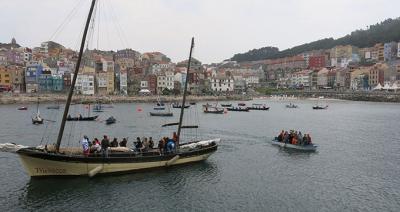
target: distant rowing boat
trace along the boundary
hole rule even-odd
[[[243,112],[249,112],[249,108],[227,108],[228,111]]]
[[[314,108],[312,109],[317,110],[321,110],[329,108],[328,107],[328,105],[324,106],[319,106],[317,105],[312,107]]]
[[[150,116],[156,116],[169,117],[173,116],[173,113],[171,112],[149,112]]]

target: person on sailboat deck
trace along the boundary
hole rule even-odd
[[[111,147],[118,147],[118,143],[117,138],[114,138],[112,142],[111,143]]]
[[[103,155],[103,156],[108,157],[108,148],[110,145],[110,143],[108,137],[105,135],[104,135],[102,140],[101,143],[101,147]]]
[[[163,138],[159,140],[158,145],[159,153],[161,156],[164,152],[165,142],[165,138]]]
[[[173,139],[175,143],[177,143],[179,138],[178,137],[176,132],[173,132]]]
[[[82,141],[81,139],[81,143],[83,148],[83,154],[86,156],[88,156],[90,151],[89,146],[89,140],[87,136],[85,135],[84,134]]]
[[[154,142],[152,138],[153,137],[149,137],[149,148],[152,149],[154,148]]]
[[[120,147],[126,147],[127,145],[127,139],[125,138],[123,138],[121,142],[119,144]]]
[[[100,141],[96,138],[95,138],[92,143],[92,148],[91,146],[92,151],[96,153],[101,152],[101,148]]]
[[[144,137],[143,140],[141,151],[143,152],[147,152],[149,147],[149,143],[147,137]]]
[[[137,136],[137,140],[138,141],[134,142],[135,149],[138,151],[140,151],[142,147],[143,146],[141,141],[139,136],[138,138]]]
[[[167,138],[167,142],[166,147],[167,153],[172,153],[175,149],[175,141],[173,139]]]

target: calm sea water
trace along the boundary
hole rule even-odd
[[[0,211],[54,211],[94,211],[290,211],[400,211],[400,104],[339,101],[329,102],[329,110],[312,111],[313,101],[294,101],[301,107],[297,109],[285,109],[285,101],[259,100],[251,102],[264,103],[271,107],[270,111],[253,111],[248,113],[232,112],[223,115],[203,114],[199,103],[195,109],[187,110],[186,124],[198,120],[201,128],[196,131],[185,131],[185,137],[200,138],[220,137],[222,139],[218,151],[205,162],[141,173],[112,176],[101,176],[90,179],[83,177],[76,178],[32,179],[25,173],[16,154],[0,151]],[[156,141],[160,136],[170,135],[175,129],[161,129],[161,124],[178,120],[178,110],[174,110],[176,117],[170,118],[149,117],[148,113],[153,106],[149,104],[115,104],[114,108],[100,114],[100,121],[89,123],[67,123],[63,145],[78,145],[79,138],[85,134],[92,138],[106,134],[112,137],[129,137],[130,144],[138,136],[152,136]],[[42,105],[41,112],[46,119],[57,121],[38,126],[32,125],[30,119],[35,110],[35,105],[29,105],[29,111],[16,111],[17,105],[1,105],[0,133],[1,137],[0,143],[13,142],[25,145],[36,145],[54,142],[58,130],[61,111],[47,110]],[[271,145],[269,141],[282,129],[295,129],[312,135],[313,141],[319,145],[319,150],[315,153],[303,153],[287,151]],[[119,122],[111,126],[107,126],[101,121],[111,115],[115,116]],[[86,113],[85,106],[77,105],[71,109],[72,114]]]

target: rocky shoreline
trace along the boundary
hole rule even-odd
[[[396,92],[374,91],[363,91],[365,92],[357,91],[301,91],[292,90],[288,91],[272,92],[271,95],[282,95],[293,96],[299,98],[316,98],[322,95],[324,98],[344,100],[355,101],[359,101],[382,102],[389,102],[400,103],[400,92]]]
[[[29,104],[36,103],[39,96],[39,101],[42,103],[61,103],[65,102],[67,98],[67,94],[41,94],[37,95],[21,94],[0,94],[0,104]],[[157,102],[158,96],[98,96],[94,96],[74,95],[72,101],[74,103],[101,103],[105,104],[114,103],[129,103],[136,102],[140,103],[153,102]],[[187,96],[187,102],[212,101],[240,101],[251,100],[251,98],[247,96],[239,95],[232,95],[228,96]],[[160,97],[164,102],[169,102],[182,101],[182,96],[162,96]]]

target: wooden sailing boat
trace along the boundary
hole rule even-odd
[[[56,144],[54,148],[41,148],[33,147],[23,148],[17,151],[26,170],[31,177],[48,176],[93,176],[97,174],[107,174],[136,171],[182,164],[201,161],[206,159],[217,150],[217,143],[221,139],[215,139],[189,142],[181,144],[180,136],[184,111],[182,107],[178,126],[176,149],[168,154],[161,154],[157,151],[151,151],[136,154],[128,148],[117,147],[124,150],[119,152],[111,150],[107,157],[100,154],[95,154],[83,155],[82,151],[75,152],[71,149],[61,147],[62,138],[75,84],[79,69],[85,42],[88,28],[96,1],[92,0],[90,11],[87,19],[76,67],[71,86],[68,96]],[[192,38],[188,64],[188,72],[190,69],[191,57],[194,44],[194,39]],[[185,105],[188,78],[185,85],[182,105]]]
[[[32,123],[35,124],[43,124],[44,120],[45,119],[41,118],[39,108],[39,97],[37,103],[36,113],[34,117],[32,117]]]
[[[90,116],[90,104],[88,104],[88,115],[84,117],[80,113],[79,116],[75,117],[73,117],[69,115],[67,116],[66,121],[95,121],[98,117],[98,115],[92,116]]]

